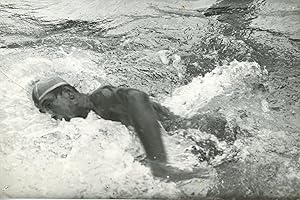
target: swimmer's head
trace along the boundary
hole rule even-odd
[[[68,121],[72,118],[77,117],[86,117],[90,109],[87,109],[85,103],[84,98],[85,100],[86,95],[80,93],[73,87],[65,81],[59,77],[50,78],[38,81],[35,85],[32,92],[32,98],[36,107],[43,113],[48,113],[55,119],[64,119]]]

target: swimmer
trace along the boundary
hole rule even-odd
[[[202,169],[195,169],[192,171],[181,170],[167,165],[167,156],[161,135],[161,129],[159,121],[165,118],[171,119],[174,115],[166,108],[155,102],[151,101],[147,94],[137,89],[129,88],[116,87],[108,85],[99,88],[91,94],[87,94],[81,93],[65,81],[59,77],[54,77],[47,79],[38,81],[35,85],[32,92],[32,98],[36,107],[38,108],[40,112],[50,114],[53,119],[60,120],[64,119],[69,122],[72,118],[79,117],[86,118],[89,112],[93,111],[102,118],[107,120],[118,121],[127,126],[133,126],[145,150],[147,159],[153,175],[157,177],[165,178],[171,181],[177,181],[186,179],[207,177],[208,170]]]

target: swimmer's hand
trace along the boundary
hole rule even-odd
[[[164,163],[152,161],[150,161],[150,162],[152,173],[154,176],[166,179],[169,181],[175,182],[179,181],[192,179],[195,178],[208,178],[210,177],[208,169],[200,168],[196,168],[191,171],[187,170],[183,170],[170,166],[169,166]]]

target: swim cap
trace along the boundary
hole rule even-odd
[[[32,93],[32,97],[34,102],[37,107],[39,107],[40,102],[42,99],[44,97],[50,92],[59,87],[65,85],[69,85],[68,83],[59,77],[51,77],[51,78],[40,80],[36,83],[33,89]]]

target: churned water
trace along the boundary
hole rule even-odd
[[[97,198],[137,198],[240,197],[296,198],[300,196],[300,111],[299,20],[300,6],[297,0],[282,1],[274,0],[213,1],[209,0],[183,1],[154,1],[116,0],[112,1],[80,0],[63,1],[59,0],[38,1],[34,0],[1,0],[0,5],[0,89],[1,93],[0,120],[0,197]],[[73,119],[69,122],[52,120],[49,116],[38,112],[31,100],[31,92],[34,82],[41,78],[58,75],[83,92],[89,93],[102,85],[108,84],[138,88],[148,93],[153,99],[170,108],[172,112],[190,119],[186,125],[181,121],[170,122],[167,132],[163,133],[163,138],[169,157],[169,164],[180,168],[203,167],[210,170],[210,176],[175,183],[153,177],[147,165],[143,162],[144,152],[134,131],[128,129],[120,123],[104,120],[91,113],[87,119]]]

